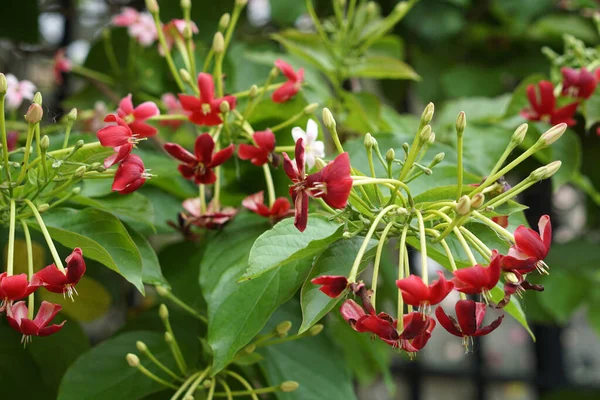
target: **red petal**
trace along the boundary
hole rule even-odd
[[[478,309],[477,303],[471,300],[459,300],[456,304],[455,308],[457,319],[463,335],[468,336],[472,336],[476,331],[478,327],[477,322],[477,318],[481,313]]]
[[[160,110],[154,102],[149,101],[141,104],[132,111],[136,121],[143,121],[153,116],[160,114]]]
[[[275,66],[290,80],[292,81],[296,81],[297,77],[296,73],[291,65],[281,59],[277,59],[275,62]]]
[[[27,274],[23,273],[17,275],[7,276],[5,273],[0,279],[0,283],[1,289],[3,296],[2,300],[8,299],[10,301],[18,300],[26,296],[27,294],[28,283]]]
[[[193,154],[192,154],[179,145],[175,143],[166,143],[163,148],[173,157],[187,164],[195,164],[197,161]]]
[[[196,171],[194,176],[194,180],[196,184],[211,184],[215,183],[216,179],[216,175],[212,169],[210,168],[205,168],[203,172],[199,171]]]
[[[178,166],[178,169],[184,178],[189,179],[191,179],[195,177],[196,171],[195,167],[186,164],[182,164]]]
[[[304,191],[297,194],[295,201],[295,217],[294,224],[299,231],[302,232],[306,229],[308,217],[308,194]]]
[[[123,161],[125,159],[130,155],[133,149],[133,144],[127,143],[119,147],[115,148],[116,153],[108,157],[104,161],[104,167],[107,168],[111,167],[111,166]]]
[[[64,321],[60,324],[56,325],[56,324],[45,327],[40,329],[38,333],[38,336],[43,337],[51,335],[57,332],[62,328],[66,321]]]
[[[196,139],[194,149],[194,153],[197,161],[207,166],[211,165],[215,143],[211,135],[207,133],[204,133]]]
[[[532,84],[531,84],[527,86],[526,91],[527,96],[531,105],[533,109],[537,114],[541,114],[540,106],[537,100],[536,86]]]
[[[283,153],[283,159],[284,157],[283,166],[284,171],[289,178],[293,181],[295,182],[301,179],[302,179],[299,175],[296,165],[292,162],[287,154],[288,153]]]
[[[39,332],[39,328],[40,329],[36,323],[27,318],[23,318],[20,322],[19,327],[20,332],[24,335],[29,336],[37,336]]]
[[[541,239],[538,233],[531,229],[521,225],[515,230],[514,235],[517,248],[525,254],[531,257],[535,257],[538,260],[544,259],[548,251],[545,244]]]
[[[190,111],[195,112],[193,111],[201,110],[202,106],[202,102],[201,101],[198,97],[190,95],[179,94],[178,96],[181,104],[184,110]]]
[[[59,293],[64,293],[64,287],[67,283],[67,277],[57,268],[55,264],[50,264],[44,268],[34,274],[41,281],[43,286],[48,290],[52,292]]]
[[[198,74],[198,85],[200,92],[200,103],[210,103],[214,98],[214,81],[212,75],[203,72]]]
[[[455,278],[453,280],[456,290],[469,294],[479,293],[487,288],[489,279],[488,278],[488,272],[486,268],[478,264],[474,266],[454,271]]]
[[[276,199],[272,207],[271,206],[270,214],[272,217],[279,218],[283,217],[287,215],[291,207],[290,203],[288,199],[283,197],[281,197]]]
[[[132,154],[123,161],[116,172],[112,187],[112,190],[122,192],[131,184],[136,183],[137,187],[142,186],[137,181],[142,178],[142,176],[145,170],[144,167],[143,162],[139,156]]]
[[[348,322],[354,329],[354,324],[362,317],[366,315],[364,309],[357,303],[353,300],[346,300],[340,308],[340,312],[345,321]]]
[[[268,162],[268,157],[269,153],[260,148],[247,144],[240,144],[238,150],[238,157],[243,160],[251,160],[254,165],[258,166],[262,166]]]
[[[255,132],[253,135],[253,139],[258,147],[264,150],[268,153],[273,152],[275,148],[275,144],[276,140],[273,132],[267,129],[268,130]]]
[[[408,340],[413,339],[420,335],[424,333],[426,329],[429,325],[429,318],[418,312],[413,312],[403,316],[404,328],[403,332],[400,336],[401,339],[406,339]]]
[[[546,251],[549,251],[551,245],[552,239],[552,230],[550,218],[548,215],[543,215],[539,220],[538,224],[538,228],[540,233],[540,237],[546,248]]]
[[[553,113],[556,105],[556,99],[553,92],[554,88],[552,83],[548,81],[540,81],[538,85],[540,92],[540,113],[549,115]]]
[[[568,126],[572,126],[576,124],[576,120],[573,117],[579,105],[578,101],[573,103],[569,104],[553,111],[551,115],[551,124],[554,125],[559,124],[565,122]]]
[[[348,284],[347,278],[344,276],[321,276],[311,280],[312,284],[322,285],[319,289],[328,296],[332,298],[337,298],[346,288]]]
[[[460,330],[456,327],[455,320],[447,315],[442,307],[443,306],[438,306],[435,311],[436,318],[442,327],[451,334],[460,337],[464,336]]]
[[[27,318],[28,314],[28,309],[26,304],[24,301],[20,301],[7,308],[7,318],[13,319],[14,323],[17,327],[16,330],[19,330],[19,325],[23,319]],[[10,325],[14,328],[13,324]]]
[[[490,333],[496,329],[501,323],[503,319],[504,315],[501,315],[489,325],[480,329],[479,329],[472,335],[475,336],[481,336],[486,335]]]
[[[103,147],[118,147],[127,144],[132,136],[133,135],[131,129],[127,127],[111,125],[98,130],[97,137]]]
[[[128,115],[133,114],[134,110],[132,100],[132,94],[128,94],[127,96],[122,99],[119,103],[117,112],[121,111],[124,115]]]
[[[350,176],[350,163],[348,153],[343,153],[337,156],[335,160],[324,167],[320,172],[320,178],[325,186],[325,194],[319,196],[331,207],[339,209],[346,207],[348,198],[351,191],[353,182]],[[311,175],[306,179],[311,185]]]
[[[41,328],[47,325],[61,310],[62,306],[45,301],[42,301],[36,316],[33,321],[37,326]]]
[[[298,93],[299,89],[295,82],[292,81],[288,81],[278,88],[273,92],[271,97],[273,102],[278,103],[283,103],[289,100]]]
[[[423,302],[427,301],[429,298],[429,289],[424,283],[421,278],[415,275],[411,275],[408,277],[400,280],[396,280],[396,285],[401,291],[403,300],[407,304],[412,306],[417,307]]]
[[[138,137],[143,138],[151,137],[155,136],[158,132],[157,128],[154,127],[146,123],[139,121],[135,121],[129,124],[129,125],[133,134],[137,135]]]
[[[439,279],[429,286],[429,294],[428,301],[430,305],[435,305],[441,302],[450,292],[454,288],[454,284],[451,282],[446,280],[442,271],[438,271]]]
[[[397,330],[390,322],[379,317],[374,315],[369,315],[359,319],[356,324],[356,329],[360,332],[369,332],[373,333],[382,339],[387,340],[398,340],[399,336]]]
[[[269,216],[269,209],[264,204],[264,193],[265,192],[261,191],[254,194],[248,196],[242,201],[242,205],[246,208],[262,216],[267,217]]]
[[[209,165],[211,167],[215,167],[221,165],[225,162],[233,155],[235,148],[234,144],[230,144],[230,145],[221,150],[217,152],[212,156],[212,160]]]
[[[86,271],[86,267],[82,252],[80,248],[75,248],[71,254],[66,258],[67,264],[66,271],[67,269],[67,283],[74,285],[77,284]]]

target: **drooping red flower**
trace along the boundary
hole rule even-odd
[[[280,59],[275,61],[275,65],[286,77],[289,80],[273,92],[272,96],[272,100],[277,103],[282,103],[287,101],[297,94],[301,87],[304,79],[304,69],[300,68],[296,73],[291,65]]]
[[[342,316],[354,330],[362,333],[369,332],[377,336],[381,339],[387,342],[398,342],[399,335],[394,325],[394,320],[388,314],[384,313],[375,314],[374,310],[369,313],[365,313],[365,310],[357,303],[354,300],[348,299],[341,305],[340,312]]]
[[[563,85],[562,94],[571,96],[573,97],[587,99],[594,93],[597,83],[595,76],[584,67],[578,71],[571,68],[564,67],[560,69],[563,77]]]
[[[220,108],[221,103],[227,102],[232,111],[236,105],[236,98],[230,95],[219,98],[214,98],[214,83],[212,75],[205,73],[198,74],[198,85],[200,93],[200,97],[182,94],[178,94],[181,104],[185,110],[190,112],[189,120],[197,125],[212,126],[221,124],[223,122],[219,114],[221,113]]]
[[[291,206],[288,199],[283,197],[280,197],[275,200],[271,208],[270,208],[264,204],[264,192],[262,191],[248,196],[242,201],[242,205],[249,210],[264,217],[272,219],[273,221],[277,221],[290,215],[290,210]]]
[[[455,304],[456,319],[446,314],[442,306],[438,306],[435,312],[438,322],[450,333],[456,336],[465,338],[470,337],[487,335],[497,328],[501,323],[504,316],[502,315],[495,320],[488,326],[481,327],[486,313],[486,305],[481,303],[470,300],[460,300]]]
[[[446,280],[442,271],[438,271],[439,279],[428,286],[424,284],[423,280],[419,277],[415,275],[410,275],[409,277],[396,281],[396,285],[401,291],[402,297],[405,303],[412,306],[417,307],[421,306],[426,307],[438,304],[450,293],[454,286],[452,282]]]
[[[155,136],[158,132],[156,128],[144,122],[148,119],[152,117],[160,114],[160,110],[155,103],[149,101],[141,104],[134,108],[132,101],[132,95],[130,94],[121,100],[117,109],[117,115],[126,122],[135,136],[141,138],[145,138]]]
[[[61,272],[54,263],[47,266],[36,273],[34,275],[45,289],[54,293],[62,293],[73,299],[73,293],[77,294],[75,286],[86,272],[86,265],[80,248],[75,248],[71,254],[66,258],[67,266],[65,267],[66,273]]]
[[[268,129],[264,131],[258,131],[253,134],[253,140],[256,145],[244,144],[239,144],[238,155],[241,160],[250,160],[255,166],[261,166],[271,161],[276,143],[275,136],[271,130]]]
[[[400,348],[410,353],[414,353],[424,348],[431,336],[431,334],[437,324],[434,319],[428,316],[424,317],[422,313],[418,312],[412,312],[403,316],[404,329],[400,336]]]
[[[539,284],[533,284],[526,280],[524,275],[515,270],[512,270],[504,275],[505,280],[504,285],[504,297],[496,306],[496,308],[504,308],[510,301],[511,296],[516,293],[520,295],[524,292],[528,290],[539,291],[544,291],[543,285]]]
[[[293,183],[290,189],[290,194],[295,205],[295,225],[300,232],[304,231],[307,225],[308,213],[308,197],[321,198],[331,207],[341,209],[345,207],[352,187],[352,179],[350,175],[351,168],[348,153],[343,153],[339,155],[322,169],[314,174],[306,175],[305,168],[303,139],[301,138],[296,142],[295,151],[295,164],[284,152],[284,170]]]
[[[54,77],[56,84],[61,85],[63,82],[63,74],[70,72],[72,67],[71,61],[66,57],[66,49],[59,49],[55,54],[54,58],[53,71]]]
[[[488,292],[496,286],[500,278],[501,266],[501,257],[496,250],[493,250],[489,266],[485,267],[481,265],[477,264],[471,267],[461,269],[454,271],[455,278],[452,281],[456,290],[468,294],[475,294]]]
[[[40,285],[32,280],[32,283],[28,282],[27,274],[21,274],[8,276],[6,271],[0,274],[0,312],[3,312],[6,308],[10,308],[13,301],[20,300],[28,296],[36,290]]]
[[[539,220],[538,225],[539,233],[535,232],[534,230],[521,225],[514,231],[515,243],[509,250],[507,255],[502,257],[502,268],[505,270],[515,270],[523,274],[526,274],[536,269],[541,272],[546,272],[547,266],[543,261],[546,257],[550,249],[552,238],[552,229],[549,215],[543,215]]]
[[[133,192],[143,185],[147,179],[152,176],[145,169],[142,159],[138,156],[134,154],[131,154],[123,160],[116,171],[112,187],[112,191],[116,191],[120,194],[128,194]]]
[[[317,277],[311,280],[311,283],[318,285],[323,285],[318,289],[328,296],[332,298],[336,298],[346,289],[348,285],[348,279],[344,276],[340,276],[325,275]]]
[[[122,161],[130,155],[136,143],[138,143],[137,135],[134,135],[129,126],[123,119],[113,114],[109,114],[104,118],[104,122],[115,123],[118,125],[109,125],[97,131],[97,137],[103,147],[112,147],[116,153],[108,157],[104,161],[104,165],[106,169]]]
[[[507,215],[505,216],[498,216],[492,217],[492,221],[504,228],[507,228],[509,224],[509,219],[508,221],[509,216]]]
[[[525,118],[531,121],[544,121],[548,122],[552,125],[556,125],[561,123],[565,123],[569,126],[575,125],[576,121],[573,117],[579,104],[578,102],[574,102],[560,108],[556,109],[556,99],[553,92],[554,88],[551,82],[547,81],[540,81],[538,84],[540,96],[538,100],[536,90],[536,86],[532,84],[527,87],[527,94],[531,107],[523,109],[520,114]]]
[[[185,217],[186,222],[202,228],[215,229],[220,227],[232,219],[237,213],[237,209],[230,207],[222,207],[213,200],[208,205],[205,212],[202,212],[201,207],[201,202],[199,198],[186,199],[182,204],[183,207],[190,215]]]
[[[178,168],[181,174],[187,179],[194,179],[196,184],[213,184],[216,180],[216,175],[212,169],[222,164],[232,156],[234,151],[234,146],[233,144],[213,154],[215,143],[213,139],[208,133],[204,133],[196,139],[194,149],[194,154],[192,154],[176,143],[167,143],[163,146],[169,154],[183,163]]]
[[[46,301],[42,301],[36,316],[33,320],[28,319],[28,309],[24,301],[19,301],[7,310],[7,319],[11,327],[15,330],[23,334],[23,338],[22,342],[26,343],[30,340],[31,336],[47,336],[58,332],[62,327],[66,321],[64,321],[60,324],[48,325],[62,308],[60,305],[51,303]]]

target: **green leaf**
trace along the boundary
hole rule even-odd
[[[529,326],[524,312],[519,300],[513,296],[512,296],[509,304],[504,307],[504,311],[505,311],[510,315],[525,328],[535,342],[536,339],[535,336]],[[492,298],[495,302],[499,302],[504,296],[504,292],[502,288],[495,286],[491,292]]]
[[[257,239],[250,251],[248,262],[249,267],[240,280],[254,279],[271,270],[288,263],[310,257],[322,251],[343,236],[343,225],[315,215],[310,215],[305,232],[301,232],[295,227],[293,218],[285,219],[263,234]]]
[[[396,58],[385,56],[367,56],[350,66],[347,73],[347,77],[356,77],[376,79],[401,79],[420,80],[419,76],[412,67]]]
[[[594,125],[600,121],[600,87],[597,87],[595,91],[591,97],[584,102],[583,108],[583,112],[585,116],[586,121],[585,127],[587,131]]]
[[[565,34],[571,35],[588,43],[596,43],[598,39],[598,35],[591,21],[577,15],[559,14],[547,15],[539,19],[528,28],[528,33],[533,39],[540,40],[554,40],[558,42],[563,38]]]
[[[272,270],[253,280],[239,284],[236,282],[248,266],[247,257],[253,244],[265,227],[264,219],[254,215],[241,214],[207,245],[201,264],[200,284],[208,307],[208,341],[214,353],[212,374],[215,374],[224,368],[240,349],[244,347],[261,330],[277,307],[290,299],[307,277],[311,264],[309,260],[298,261]]]
[[[275,40],[285,47],[289,52],[309,62],[326,74],[335,71],[335,65],[323,43],[319,35],[312,33],[306,33],[290,29],[271,36]]]
[[[127,227],[128,232],[137,247],[142,259],[142,281],[147,284],[164,286],[169,287],[169,285],[162,273],[160,264],[156,253],[147,239],[138,232],[132,228]]]
[[[452,100],[446,103],[443,107],[436,119],[433,126],[450,126],[454,133],[454,128],[459,112],[464,111],[466,116],[467,124],[465,135],[465,139],[467,139],[472,122],[486,123],[498,121],[503,117],[511,99],[511,95],[508,94],[492,98],[480,97],[471,97]]]
[[[535,74],[528,77],[521,81],[521,82],[513,92],[511,100],[506,109],[505,116],[507,118],[509,118],[519,114],[520,111],[524,108],[529,106],[529,102],[526,93],[527,86],[531,84],[536,84],[540,81],[546,79],[545,75],[539,74]]]
[[[152,332],[139,331],[125,333],[104,342],[84,354],[73,363],[65,375],[61,383],[57,400],[125,399],[133,400],[141,399],[153,393],[164,390],[164,386],[151,380],[136,369],[129,366],[125,359],[126,354],[136,352],[136,342],[141,341],[145,343],[156,358],[172,370],[176,370],[176,364],[164,340],[164,334]],[[154,373],[163,376],[160,370],[152,363],[143,361],[145,367]]]
[[[339,241],[333,244],[318,257],[312,269],[308,278],[304,284],[301,291],[301,302],[303,318],[302,323],[299,329],[300,334],[306,331],[316,323],[335,307],[339,300],[330,298],[319,290],[319,286],[310,282],[313,278],[324,275],[336,275],[347,276],[349,273],[355,258],[364,240],[364,237],[356,237],[351,239]],[[377,241],[371,240],[361,264],[360,270],[364,269],[368,260],[374,254],[368,250],[375,249]]]
[[[584,301],[590,292],[591,287],[591,282],[587,276],[571,271],[565,271],[561,269],[554,269],[551,274],[543,279],[544,289],[543,295],[539,296],[539,301],[546,311],[562,324],[566,323],[570,318],[573,313]]]
[[[94,209],[77,210],[65,208],[60,208],[44,214],[44,221],[52,238],[66,247],[71,248],[80,247],[85,257],[99,262],[123,276],[137,288],[140,292],[145,293],[142,281],[142,258],[135,244],[123,224],[113,215],[103,211]],[[29,225],[40,232],[40,228],[33,220]]]
[[[380,131],[379,127],[381,123],[381,104],[378,97],[369,93],[353,93],[342,91],[342,97],[346,114],[343,117],[344,124],[349,127],[354,131],[363,134],[370,131],[375,132]]]

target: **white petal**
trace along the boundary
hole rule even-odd
[[[304,130],[299,127],[294,127],[292,130],[292,134],[294,141],[295,142],[297,142],[301,137],[305,142],[305,147],[307,144],[307,135],[304,131]]]
[[[318,127],[317,123],[313,120],[309,119],[307,123],[306,136],[307,134],[307,145],[309,145],[315,141],[318,135]]]
[[[7,74],[5,75],[7,82],[8,89],[9,88],[18,86],[18,79],[12,74]]]
[[[315,141],[311,144],[310,149],[311,153],[316,157],[323,158],[325,157],[325,147],[323,142],[321,141]]]
[[[305,153],[305,161],[308,167],[308,169],[312,169],[314,167],[315,163],[315,156],[311,153],[307,153],[309,152]]]

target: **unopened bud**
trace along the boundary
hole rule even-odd
[[[567,128],[567,123],[561,123],[552,127],[541,136],[540,141],[544,143],[545,146],[549,146],[555,142],[563,135]]]
[[[46,211],[50,208],[49,204],[45,203],[38,205],[37,208],[40,213],[42,213]]]
[[[252,85],[249,91],[249,97],[251,97],[252,98],[257,96],[259,90],[257,85]]]
[[[316,158],[315,159],[315,167],[317,171],[319,171],[323,169],[327,164],[328,163],[324,160],[318,157]]]
[[[36,124],[40,122],[43,116],[43,110],[41,106],[38,104],[34,103],[32,104],[31,104],[25,116],[25,120],[30,124]]]
[[[221,112],[222,113],[224,114],[229,112],[230,110],[230,106],[228,102],[226,101],[222,101],[219,107],[219,108]]]
[[[312,115],[318,107],[319,106],[318,103],[311,103],[304,108],[304,113],[308,115]]]
[[[294,391],[299,388],[299,383],[295,381],[284,381],[280,386],[281,391],[284,392],[290,392]]]
[[[165,332],[164,337],[165,342],[170,345],[175,342],[173,335],[169,332]]]
[[[405,153],[408,154],[409,150],[410,147],[408,143],[404,142],[406,143],[403,143],[402,147]]]
[[[84,141],[80,139],[81,140],[79,140],[75,143],[74,148],[75,150],[79,150],[80,148],[84,146],[85,142]]]
[[[554,161],[547,165],[546,166],[546,174],[543,179],[547,179],[554,175],[560,168],[563,162],[559,161]]]
[[[385,155],[386,159],[389,163],[393,162],[395,158],[395,150],[392,148],[391,148],[387,150]]]
[[[183,35],[184,39],[191,39],[193,35],[193,33],[190,25],[188,24],[186,24],[183,30]]]
[[[505,281],[506,281],[512,284],[518,284],[519,282],[519,278],[512,272],[508,272],[504,275]]]
[[[446,153],[442,152],[437,154],[436,155],[433,159],[431,165],[430,163],[430,167],[432,167],[440,163],[444,160],[445,156],[445,154]]]
[[[471,208],[473,209],[477,209],[482,206],[485,200],[485,195],[481,193],[478,193],[474,195],[471,200]]]
[[[106,169],[101,163],[97,162],[90,164],[90,169],[93,170],[100,172],[104,172]]]
[[[256,349],[256,345],[254,344],[249,344],[244,348],[244,352],[248,354],[249,354],[253,353]]]
[[[373,148],[374,144],[373,138],[371,134],[370,133],[366,133],[364,137],[364,145],[366,149],[370,151]]]
[[[140,361],[138,356],[132,353],[130,353],[126,355],[126,359],[130,367],[137,367],[140,365]]]
[[[191,8],[191,0],[181,0],[180,5],[183,10],[187,10]]]
[[[460,215],[465,215],[469,213],[471,206],[471,202],[469,196],[465,195],[463,195],[458,201],[455,207],[456,212]]]
[[[530,173],[529,178],[534,181],[539,181],[543,180],[545,176],[547,171],[546,166],[543,166],[536,169]]]
[[[222,15],[219,22],[219,30],[221,31],[225,31],[229,25],[231,18],[229,13],[226,13]]]
[[[0,73],[0,95],[4,95],[6,93],[8,86],[6,78],[4,74],[2,73]]]
[[[315,336],[319,334],[323,331],[324,327],[322,324],[314,324],[308,331],[308,335],[311,336]]]
[[[136,343],[136,347],[140,352],[145,353],[148,349],[147,345],[143,342],[141,341],[137,341]]]
[[[287,336],[289,330],[291,329],[292,325],[291,321],[284,321],[277,325],[276,330],[277,334],[281,337],[283,337]]]
[[[191,85],[193,85],[192,77],[191,76],[187,70],[182,68],[179,71],[180,74],[182,79],[187,83]]]
[[[421,116],[421,125],[426,125],[430,123],[433,117],[435,109],[434,105],[431,101],[425,108]]]
[[[169,317],[169,312],[167,307],[165,304],[161,304],[159,307],[159,317],[164,320],[168,319]]]
[[[78,115],[78,112],[76,108],[72,108],[74,109],[71,109],[67,116],[68,120],[68,121],[73,122],[77,119]]]
[[[458,115],[456,121],[456,129],[457,135],[462,136],[463,133],[466,127],[466,116],[463,110]]]
[[[270,79],[274,79],[278,77],[280,72],[278,68],[274,67],[273,67],[270,72],[269,77],[270,75]]]
[[[87,167],[85,166],[79,166],[75,171],[73,175],[74,177],[74,178],[78,179],[82,178],[87,170]]]
[[[377,4],[373,1],[371,1],[367,3],[366,9],[366,13],[370,16],[374,16],[377,12]]]
[[[146,7],[147,9],[150,13],[155,14],[159,12],[159,8],[158,4],[156,0],[147,0],[145,1]]]
[[[40,143],[40,148],[42,151],[46,151],[49,147],[50,143],[49,142],[49,137],[46,135],[45,135],[41,138]]]
[[[77,195],[81,192],[81,188],[80,187],[76,187],[72,189],[72,193],[73,195]]]
[[[339,5],[342,7],[344,7],[346,4],[346,0],[337,0]]]
[[[224,52],[225,48],[225,43],[223,35],[221,32],[216,32],[214,36],[213,43],[213,49],[215,53],[219,54]]]
[[[322,115],[324,124],[329,128],[335,128],[336,126],[336,122],[331,112],[328,108],[323,108],[323,110]]]
[[[155,289],[158,295],[162,297],[164,297],[168,295],[169,291],[168,289],[162,286],[156,286]]]
[[[515,146],[521,144],[524,139],[526,135],[528,129],[528,125],[527,123],[523,123],[516,129],[511,138],[511,141]]]
[[[428,145],[432,145],[435,141],[436,136],[434,132],[432,132],[427,143]]]
[[[36,92],[33,98],[32,102],[39,105],[42,105],[43,100],[42,98],[42,94],[40,92]]]
[[[211,384],[212,386],[212,381],[207,379],[203,381],[202,386],[206,389],[210,388]]]
[[[419,135],[419,139],[421,142],[422,143],[426,143],[428,142],[430,138],[432,133],[432,129],[430,125],[426,125],[420,132]]]
[[[427,167],[425,167],[421,168],[421,169],[425,175],[431,175],[433,171],[431,169]]]

